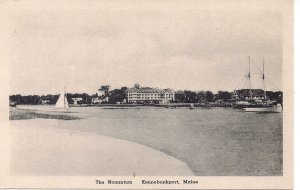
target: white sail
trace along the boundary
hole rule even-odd
[[[65,92],[62,92],[59,96],[59,98],[57,102],[56,103],[55,107],[61,109],[68,109],[70,108],[66,97],[65,94]]]

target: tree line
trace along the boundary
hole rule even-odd
[[[59,97],[59,94],[53,95],[51,94],[39,96],[40,95],[29,95],[23,96],[19,94],[15,95],[11,95],[9,98],[10,101],[15,102],[18,104],[25,104],[36,105],[44,103],[49,104],[55,104],[57,101]],[[72,98],[82,98],[82,101],[78,102],[81,103],[87,103],[85,104],[91,103],[91,98],[96,95],[89,95],[86,93],[74,93],[76,94],[67,93],[66,96],[69,103],[73,103],[74,102]]]
[[[76,94],[68,93],[66,95],[67,99],[70,104],[74,103],[73,98],[80,98],[83,99],[77,103],[81,104],[92,104],[92,98],[96,98],[103,99],[102,104],[114,104],[124,102],[126,99],[126,92],[128,88],[126,87],[110,90],[110,85],[104,85],[99,88],[100,94],[94,94],[90,95],[86,93],[74,93]],[[210,91],[198,91],[183,90],[175,92],[175,98],[172,102],[179,103],[202,103],[213,102],[219,100],[225,101],[230,101],[232,98],[233,92],[223,91],[219,91],[215,94]],[[18,104],[28,104],[32,105],[45,104],[55,104],[59,98],[59,94],[53,95],[51,94],[39,96],[40,95],[31,95],[23,96],[19,94],[15,95],[10,95],[9,100]],[[267,91],[266,94],[269,100],[275,100],[282,103],[282,91],[271,92],[273,91]],[[134,86],[139,88],[138,83]],[[106,99],[104,98],[109,97]]]

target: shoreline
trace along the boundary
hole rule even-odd
[[[37,119],[41,118],[42,119],[50,119],[67,120],[71,120],[82,119],[80,118],[75,116],[69,115],[66,114],[68,113],[58,112],[55,113],[51,112],[44,113],[39,110],[32,109],[16,108],[10,108],[9,115],[9,120],[22,120]]]
[[[21,120],[36,119],[40,118],[47,119],[70,120],[84,119],[73,114],[77,112],[72,111],[72,108],[76,108],[97,107],[104,109],[141,109],[145,108],[162,109],[169,109],[184,108],[186,109],[190,107],[185,104],[179,104],[181,105],[175,104],[166,104],[157,106],[147,105],[137,104],[139,105],[131,104],[130,103],[131,106],[126,105],[122,104],[121,105],[111,104],[99,104],[101,105],[87,106],[80,106],[70,107],[70,110],[66,111],[59,112],[54,110],[54,106],[50,105],[19,105],[16,107],[10,107],[9,112],[9,120]],[[222,108],[224,107],[195,107],[195,109],[201,109]],[[46,109],[40,109],[42,108],[48,108]]]
[[[195,107],[206,108],[223,107],[230,108],[233,106],[224,105],[220,105],[211,103],[172,103],[154,104],[139,104],[141,103],[131,104],[126,103],[122,104],[76,104],[70,104],[68,105],[72,108],[73,107],[159,107],[164,108],[175,107],[187,107],[187,108],[191,106],[191,104]],[[26,106],[53,106],[56,104],[19,104],[13,107]]]

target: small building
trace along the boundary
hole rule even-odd
[[[91,101],[93,105],[94,104],[101,104],[103,102],[108,102],[109,101],[109,97],[104,97],[106,98],[101,97],[97,96],[99,97],[93,97]]]
[[[77,98],[72,98],[73,101],[76,106],[79,102],[83,101],[84,100],[80,97]]]
[[[41,104],[43,105],[48,104],[50,104],[50,101],[48,100],[41,100]]]
[[[109,101],[109,97],[106,97],[102,99],[102,102],[108,102]]]
[[[9,106],[14,107],[16,107],[17,103],[16,101],[9,100]]]
[[[240,100],[251,100],[251,98],[250,89],[243,89],[239,90],[234,90],[233,97],[233,99]],[[252,96],[252,100],[261,100],[265,99],[264,91],[261,89],[251,89]]]
[[[94,104],[98,104],[102,102],[102,100],[98,97],[93,97],[91,101],[93,105]]]
[[[161,89],[155,88],[143,87],[141,88],[133,88],[127,89],[126,95],[127,97],[127,102],[130,103],[166,103],[174,100],[175,98],[175,93],[173,90],[169,89]]]

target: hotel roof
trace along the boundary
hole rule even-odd
[[[144,87],[140,88],[131,88],[127,90],[129,92],[134,93],[132,92],[141,93],[173,93],[175,92],[171,89],[161,89],[155,88]]]

